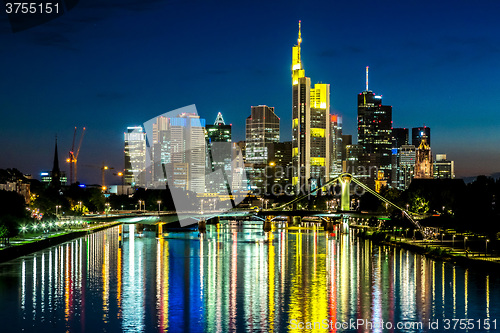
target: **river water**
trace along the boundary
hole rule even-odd
[[[170,233],[159,239],[150,231],[139,233],[135,225],[123,225],[92,234],[0,265],[0,332],[262,332],[299,332],[301,328],[316,332],[445,332],[489,332],[500,331],[500,274],[493,275],[433,260],[406,250],[378,246],[353,236],[352,231],[346,234],[337,231],[328,234],[322,231],[288,231],[278,228],[265,235],[260,225],[208,227],[207,233],[201,236],[196,232]]]

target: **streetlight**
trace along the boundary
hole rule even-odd
[[[108,214],[110,207],[110,203],[106,203],[105,206],[106,206],[105,213],[106,211],[106,216],[107,218]]]
[[[140,199],[139,201],[139,211],[141,211],[141,205],[142,201]]]
[[[455,235],[452,235],[452,248],[454,248],[454,241]]]
[[[489,239],[486,239],[485,244],[485,257],[487,254],[487,250]]]
[[[464,238],[464,248],[466,251],[466,241],[468,238],[466,235]]]
[[[158,205],[158,215],[160,215],[160,210],[161,200],[159,200],[157,201]]]
[[[58,214],[58,209],[61,208],[61,205],[57,205],[55,206],[56,210],[56,218]]]

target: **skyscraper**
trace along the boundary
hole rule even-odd
[[[267,154],[266,143],[275,142],[279,142],[279,118],[274,111],[274,107],[269,107],[265,105],[251,106],[251,115],[246,120],[246,162],[259,164],[262,163],[267,163]]]
[[[268,161],[268,153],[266,144],[279,142],[279,118],[274,112],[274,107],[269,107],[265,105],[251,106],[251,114],[246,120],[246,145],[245,149],[246,159],[246,168],[248,172],[248,176],[250,183],[250,190],[262,193],[266,190],[264,184],[266,168]]]
[[[392,169],[391,186],[396,189],[402,190],[406,190],[414,177],[416,158],[416,150],[415,146],[411,145],[404,145],[392,149],[393,153],[392,157],[393,161],[392,165]]]
[[[342,173],[342,157],[343,153],[342,149],[343,145],[342,124],[342,116],[334,114],[330,116],[330,178],[331,178]]]
[[[208,142],[231,142],[231,125],[226,125],[222,116],[221,112],[219,112],[213,125],[206,125],[206,129]]]
[[[299,28],[297,44],[292,49],[292,159],[294,171],[292,182],[298,191],[307,191],[316,187],[329,180],[331,171],[330,166],[330,131],[330,84],[317,83],[311,89],[311,79],[305,75],[301,59],[301,24],[299,20]]]
[[[376,95],[368,89],[368,66],[366,69],[366,90],[358,95],[358,142],[363,148],[365,154],[374,155],[367,159],[373,161],[374,159],[376,167],[384,172],[385,177],[390,177],[391,164],[392,132],[392,106],[382,105],[382,96]],[[375,175],[370,174],[368,178],[373,179]]]
[[[225,182],[220,182],[210,178],[207,181],[207,192],[214,193],[226,193],[231,183],[231,169],[232,151],[233,149],[231,143],[231,125],[226,125],[223,118],[222,114],[219,112],[213,125],[206,125],[207,151],[208,152],[207,165],[209,172],[214,172],[218,169],[224,171]]]
[[[205,193],[205,187],[206,148],[205,141],[205,120],[194,113],[182,113],[172,117],[158,117],[153,125],[153,147],[154,173],[153,181],[156,185],[167,182],[170,187],[175,187],[199,193]]]
[[[146,187],[146,137],[142,127],[140,126],[134,126],[132,127],[127,127],[127,132],[124,133],[125,149],[124,148],[125,158],[125,172],[124,176],[126,184],[131,186]]]
[[[427,137],[426,138],[426,142],[428,146],[431,146],[431,131],[430,127],[425,126],[421,127],[412,128],[412,143],[415,147],[419,147],[421,143],[423,136]]]
[[[292,171],[292,144],[290,140],[286,142],[270,143],[267,144],[268,156],[268,171],[266,174],[266,189],[267,193],[271,193],[277,195],[284,192],[289,193],[291,189],[289,187],[291,183]]]
[[[393,128],[392,131],[392,148],[398,148],[404,145],[408,145],[409,143],[409,129],[407,128]]]

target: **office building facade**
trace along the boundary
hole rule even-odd
[[[124,134],[124,141],[125,145],[124,150],[125,156],[124,179],[124,183],[133,187],[146,187],[146,134],[141,126],[133,126],[131,127],[127,127],[127,131]]]
[[[416,147],[412,145],[401,145],[400,147],[392,149],[392,168],[391,187],[400,190],[406,190],[414,177],[416,158]]]
[[[433,175],[434,179],[454,179],[455,177],[454,166],[454,161],[448,160],[446,154],[437,154],[435,160],[433,164]]]
[[[279,118],[274,111],[274,107],[269,107],[265,105],[251,106],[251,114],[246,120],[245,160],[245,169],[247,172],[249,183],[249,190],[257,194],[262,194],[266,192],[266,175],[269,157],[267,143],[279,143]]]

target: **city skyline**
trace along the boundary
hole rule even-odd
[[[356,96],[365,86],[365,66],[370,66],[370,88],[383,96],[384,103],[393,107],[393,127],[413,128],[426,125],[432,128],[432,154],[445,154],[454,161],[457,177],[500,172],[500,155],[498,149],[500,121],[496,115],[495,85],[499,70],[496,61],[498,55],[499,27],[494,25],[495,1],[486,1],[484,6],[475,6],[471,3],[442,2],[438,4],[386,1],[379,5],[369,2],[325,4],[324,14],[297,3],[295,7],[284,2],[248,4],[244,3],[202,3],[190,7],[186,4],[160,1],[116,3],[116,7],[89,1],[79,5],[67,14],[47,24],[16,34],[10,33],[6,16],[0,16],[0,34],[4,47],[0,57],[6,65],[2,70],[0,105],[4,119],[0,139],[11,144],[0,147],[2,157],[0,168],[16,168],[37,178],[40,171],[51,169],[54,137],[58,135],[61,170],[70,170],[64,161],[70,148],[74,126],[87,128],[79,159],[79,181],[99,183],[100,172],[84,165],[100,165],[104,161],[116,168],[123,167],[123,129],[179,107],[196,104],[201,118],[212,119],[221,111],[227,123],[233,124],[234,141],[243,140],[245,121],[252,105],[272,105],[281,121],[281,141],[290,141],[292,128],[291,65],[290,48],[296,39],[298,20],[302,20],[302,59],[312,85],[322,81],[331,85],[331,113],[343,116],[343,134],[356,135]],[[253,15],[270,24],[260,25],[244,19]]]

